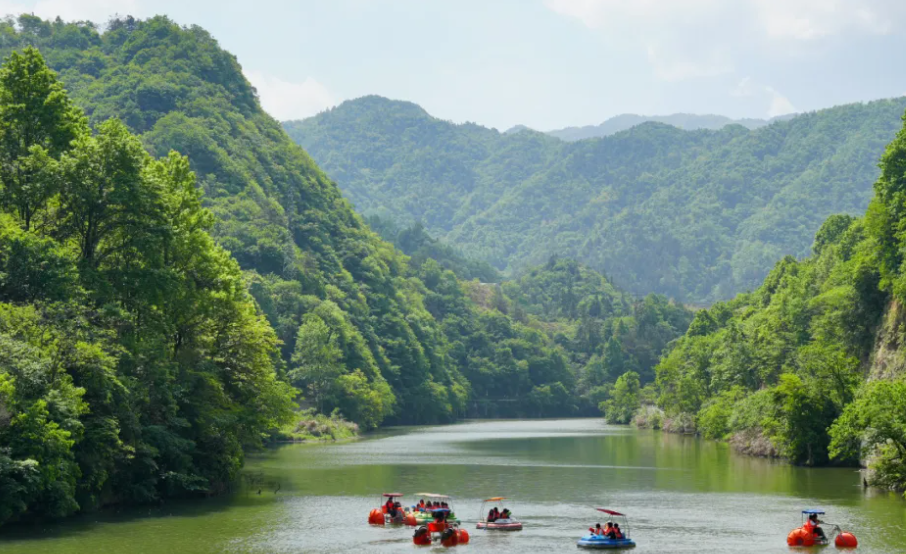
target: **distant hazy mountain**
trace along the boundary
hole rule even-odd
[[[606,137],[568,142],[540,132],[503,133],[471,123],[458,125],[431,116],[415,104],[371,96],[347,102],[304,121],[283,123],[289,134],[317,160],[361,213],[379,215],[402,223],[423,222],[429,232],[471,256],[488,261],[500,269],[518,273],[555,255],[575,258],[606,273],[625,288],[639,294],[655,291],[697,304],[726,298],[759,284],[775,262],[786,254],[804,256],[810,251],[816,231],[828,215],[836,213],[864,214],[878,173],[878,159],[900,127],[906,98],[848,105],[804,114],[754,129],[730,124],[717,129],[681,130],[674,124],[704,124],[701,116],[676,116],[672,125],[648,121]],[[630,127],[637,116],[617,119]]]
[[[598,125],[565,128],[550,131],[546,134],[568,141],[608,136],[646,122],[653,122],[662,123],[686,130],[709,129],[715,130],[731,124],[738,124],[750,129],[756,129],[777,121],[787,120],[795,116],[795,114],[780,116],[770,119],[758,119],[754,118],[734,119],[718,115],[703,115],[679,113],[665,116],[645,116],[633,114],[624,114],[613,117]],[[528,128],[520,125],[513,128],[507,132],[516,132]]]

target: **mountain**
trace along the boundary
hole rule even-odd
[[[817,231],[809,256],[798,261],[789,255],[780,260],[757,289],[698,312],[685,336],[674,342],[656,369],[659,411],[650,407],[642,410],[638,421],[661,427],[697,431],[708,438],[727,439],[739,450],[759,455],[778,456],[803,465],[846,464],[867,466],[866,483],[890,490],[906,491],[906,345],[902,331],[906,315],[906,237],[903,233],[906,203],[906,125],[880,155],[880,174],[874,185],[874,196],[862,218],[838,213],[828,218]]]
[[[156,503],[172,497],[211,495],[228,489],[242,467],[244,454],[299,417],[294,405],[342,415],[367,429],[386,423],[447,422],[466,415],[538,417],[597,414],[600,402],[609,400],[615,372],[630,367],[652,380],[655,354],[684,332],[692,313],[660,296],[633,300],[602,276],[570,260],[551,260],[518,284],[497,285],[497,271],[434,239],[419,226],[403,229],[372,219],[409,257],[373,232],[307,154],[264,111],[234,58],[200,27],[181,27],[164,17],[113,19],[101,35],[91,23],[51,22],[27,15],[0,23],[4,64],[0,69],[0,391],[0,522],[59,517],[109,504]]]
[[[102,35],[89,22],[66,24],[25,15],[1,22],[5,63],[0,71],[0,327],[0,523],[13,519],[57,517],[104,504],[154,502],[170,497],[211,494],[226,490],[242,466],[243,454],[292,417],[292,402],[300,390],[303,402],[327,412],[335,409],[367,429],[386,422],[448,422],[465,413],[470,387],[452,358],[439,323],[425,307],[426,288],[409,271],[407,258],[371,231],[306,153],[263,110],[234,57],[199,27],[182,28],[164,17],[112,19]]]
[[[430,116],[417,105],[371,96],[349,101],[307,120],[283,123],[288,133],[317,160],[361,213],[408,224],[420,221],[431,235],[455,245],[472,258],[481,259],[512,275],[544,262],[553,254],[574,258],[606,274],[630,292],[641,295],[656,292],[691,303],[710,303],[758,285],[778,257],[806,255],[820,223],[832,213],[861,213],[867,205],[878,170],[875,160],[896,132],[906,105],[906,98],[847,105],[802,115],[753,130],[734,124],[718,130],[687,131],[651,121],[605,138],[568,142],[534,131],[505,134],[473,124],[456,125]]]
[[[609,136],[647,122],[654,122],[669,125],[686,130],[710,129],[717,130],[732,124],[741,125],[749,129],[756,129],[777,121],[784,121],[790,119],[795,115],[778,116],[767,120],[754,118],[734,119],[718,115],[702,115],[680,113],[664,116],[644,116],[632,114],[623,114],[610,118],[598,125],[574,127],[548,131],[547,134],[566,141],[572,141]]]

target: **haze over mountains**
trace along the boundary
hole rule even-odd
[[[604,138],[567,142],[539,132],[502,133],[471,123],[459,125],[437,119],[415,104],[368,95],[305,120],[283,123],[292,138],[306,149],[362,213],[395,219],[399,222],[423,221],[429,232],[506,271],[515,272],[547,260],[553,254],[574,257],[613,277],[617,283],[638,294],[654,291],[693,303],[714,302],[757,285],[782,255],[806,256],[820,223],[831,214],[864,212],[878,173],[877,160],[899,127],[906,102],[904,98],[841,106],[805,114],[754,129],[732,124],[716,130],[686,130],[650,121]]]
[[[752,129],[762,127],[776,121],[790,120],[795,114],[783,115],[768,119],[749,118],[739,119],[732,119],[725,116],[710,114],[703,115],[683,113],[679,113],[663,116],[648,116],[633,114],[623,114],[610,118],[598,125],[590,125],[578,127],[568,127],[545,132],[550,135],[567,141],[571,141],[608,136],[647,122],[656,122],[674,126],[686,130],[709,129],[716,130],[732,124],[737,124]],[[504,133],[511,133],[531,129],[523,125],[518,125],[509,129]]]

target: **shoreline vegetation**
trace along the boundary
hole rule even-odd
[[[360,427],[356,423],[345,420],[336,409],[330,416],[316,413],[314,409],[307,409],[298,412],[292,423],[283,426],[274,436],[272,440],[273,444],[300,443],[306,443],[347,442],[359,439],[362,435]]]

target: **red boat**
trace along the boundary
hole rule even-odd
[[[387,500],[393,501],[395,504],[397,499],[403,496],[401,493],[392,492],[392,493],[382,493],[382,503],[380,508],[376,508],[371,510],[368,517],[369,524],[374,525],[399,524],[398,525],[406,524],[407,514],[401,506],[396,508],[395,513],[391,514],[386,505]]]

